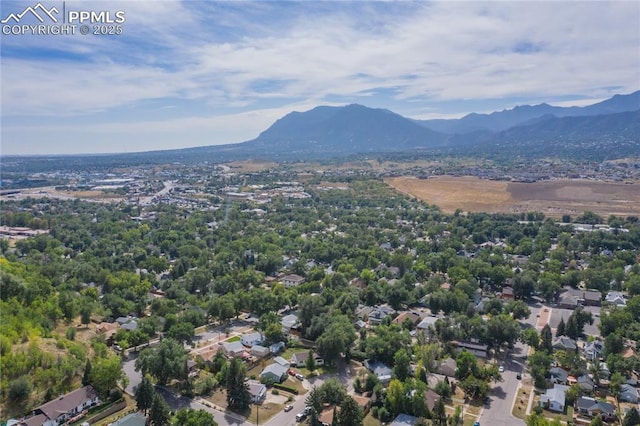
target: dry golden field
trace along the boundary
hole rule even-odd
[[[385,182],[399,191],[416,197],[430,204],[436,205],[449,214],[457,209],[470,212],[511,213],[538,211],[550,217],[559,217],[565,214],[578,215],[586,211],[592,211],[604,217],[611,215],[623,216],[640,215],[640,183],[618,183],[583,180],[558,180],[529,183],[483,180],[475,177],[438,176],[428,179],[420,179],[413,177],[398,177],[386,179]]]

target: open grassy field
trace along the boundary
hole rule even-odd
[[[619,183],[582,180],[557,180],[528,183],[484,180],[469,176],[462,177],[454,176],[438,176],[428,179],[421,179],[413,177],[397,177],[386,179],[385,182],[399,191],[440,207],[444,212],[451,213],[458,209],[470,212],[505,213],[516,213],[538,211],[549,217],[560,217],[565,214],[576,216],[586,211],[592,211],[606,218],[610,215],[622,216],[640,215],[640,183]]]

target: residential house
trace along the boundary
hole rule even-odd
[[[242,356],[243,352],[246,350],[240,341],[234,341],[232,342],[224,342],[222,346],[224,351],[227,355],[235,357]]]
[[[281,321],[282,328],[283,334],[288,335],[291,331],[293,329],[294,329],[299,326],[299,323],[297,315],[293,314],[289,314],[285,316],[284,316]]]
[[[615,291],[609,291],[605,297],[605,301],[610,305],[616,306],[618,307],[622,307],[626,306],[626,300],[624,296],[621,292]]]
[[[455,377],[455,373],[457,369],[457,363],[455,359],[451,358],[447,358],[440,363],[436,369],[436,373],[449,377]]]
[[[417,328],[421,330],[428,330],[430,326],[431,327],[435,327],[435,323],[439,318],[435,316],[427,316],[424,318],[418,323]]]
[[[585,358],[589,361],[593,362],[597,359],[599,359],[601,355],[604,348],[604,343],[599,340],[594,340],[594,341],[586,343],[583,350]]]
[[[407,414],[401,413],[390,423],[390,426],[411,426],[415,425],[418,421],[418,418],[415,417]]]
[[[465,350],[472,353],[477,357],[486,358],[488,354],[488,345],[473,342],[461,341],[451,342],[456,346],[459,351]]]
[[[621,385],[619,395],[618,397],[619,401],[627,402],[636,404],[638,401],[638,389],[626,383]]]
[[[381,362],[376,361],[364,360],[364,366],[370,371],[385,385],[389,383],[392,377],[393,371],[390,367],[385,364]]]
[[[267,356],[270,352],[269,348],[259,345],[256,345],[252,346],[251,351],[250,350],[251,355],[261,358],[263,358]]]
[[[282,281],[286,288],[290,288],[295,287],[305,282],[305,278],[300,276],[296,274],[288,274],[290,275],[285,275],[282,279]]]
[[[605,421],[611,419],[615,417],[615,409],[614,405],[608,402],[598,401],[594,398],[582,396],[576,400],[576,407],[579,413],[594,417],[600,414]]]
[[[550,371],[551,381],[556,384],[567,385],[568,383],[568,376],[569,376],[568,372],[560,367],[554,367],[550,369]]]
[[[337,416],[341,408],[337,406],[327,406],[319,413],[318,418],[319,423],[323,426],[331,426],[334,422],[334,416]]]
[[[585,374],[578,377],[576,382],[579,387],[579,388],[588,393],[593,392],[595,386],[593,381],[589,376]]]
[[[552,340],[552,345],[553,349],[558,350],[563,350],[569,352],[574,352],[577,350],[577,346],[576,342],[572,339],[568,337],[564,336],[559,336]]]
[[[376,307],[369,313],[368,317],[368,321],[370,325],[377,325],[381,324],[384,319],[392,316],[396,314],[396,311],[392,308],[386,305],[381,305]]]
[[[402,312],[395,318],[394,318],[392,322],[402,326],[406,321],[410,323],[411,327],[415,327],[421,320],[421,318],[419,314],[415,312]]]
[[[429,410],[432,411],[434,408],[436,403],[440,400],[441,396],[431,389],[427,389],[424,396],[425,398],[425,402]]]
[[[285,343],[281,341],[273,344],[269,347],[269,349],[272,354],[276,354],[282,351],[286,347]]]
[[[247,347],[251,347],[255,345],[260,345],[264,342],[264,338],[262,334],[258,332],[253,332],[255,333],[251,333],[243,334],[241,337],[241,343],[242,345]]]
[[[147,421],[146,416],[141,412],[134,412],[110,424],[112,426],[145,426]]]
[[[264,369],[260,374],[261,379],[265,379],[271,381],[275,383],[281,383],[287,373],[288,368],[281,365],[277,363],[273,363],[264,368]]]
[[[100,400],[97,391],[91,386],[86,386],[61,396],[38,407],[33,412],[34,416],[25,419],[24,424],[30,426],[36,425],[41,426],[57,426],[65,423],[70,419],[100,403]]]
[[[563,412],[565,408],[566,397],[565,394],[566,390],[570,387],[556,383],[552,389],[547,389],[546,393],[540,396],[540,405],[543,406],[548,407],[549,410],[559,412]]]
[[[247,380],[248,389],[251,395],[251,402],[255,404],[260,404],[265,400],[267,392],[267,387],[263,384],[255,380]]]
[[[128,317],[119,317],[114,321],[120,325],[120,328],[131,331],[133,330],[137,330],[138,326],[137,321],[139,320],[135,317],[131,316],[126,316]]]
[[[501,298],[501,299],[506,300],[513,300],[515,299],[514,292],[512,287],[505,287],[502,289]]]
[[[295,367],[304,367],[307,361],[309,352],[307,351],[305,352],[299,352],[292,355],[291,361],[291,365]],[[324,361],[318,354],[314,353],[314,360],[316,366],[320,366],[324,365]]]
[[[287,368],[288,369],[291,365],[289,361],[284,358],[280,356],[278,356],[273,358],[274,362],[278,364]]]
[[[585,290],[579,289],[567,288],[560,296],[558,306],[562,308],[574,309],[578,306],[601,306],[601,293],[596,290]]]

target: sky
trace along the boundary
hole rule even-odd
[[[292,111],[305,111],[319,105],[343,105],[357,103],[370,107],[385,108],[414,119],[456,118],[472,112],[491,112],[525,104],[586,105],[640,89],[640,1],[518,1],[508,2],[416,1],[285,1],[45,1],[17,1],[0,1],[2,35],[0,41],[1,155],[134,152],[242,142],[253,139],[279,118]],[[22,26],[37,24],[48,27],[75,25],[75,34],[32,34]],[[81,34],[81,23],[70,19],[76,11],[96,12],[84,22],[90,34]],[[42,23],[30,12],[14,19],[30,6],[40,12]],[[102,30],[122,33],[108,35],[92,34]],[[58,22],[54,23],[41,10],[48,10]],[[124,23],[108,23],[120,15]]]

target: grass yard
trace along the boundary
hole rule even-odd
[[[224,341],[226,342],[230,342],[228,343],[239,341],[241,340],[241,337],[239,336],[234,336],[226,340]]]
[[[280,404],[266,403],[259,406],[252,405],[250,415],[245,419],[249,422],[257,424],[264,424],[275,415],[280,412],[284,405]]]
[[[382,424],[379,420],[374,418],[370,412],[363,420],[363,426],[381,426]]]
[[[531,392],[531,388],[527,387],[521,387],[518,391],[517,395],[516,400],[512,409],[512,415],[517,418],[524,420],[526,420],[527,415],[526,411]]]

